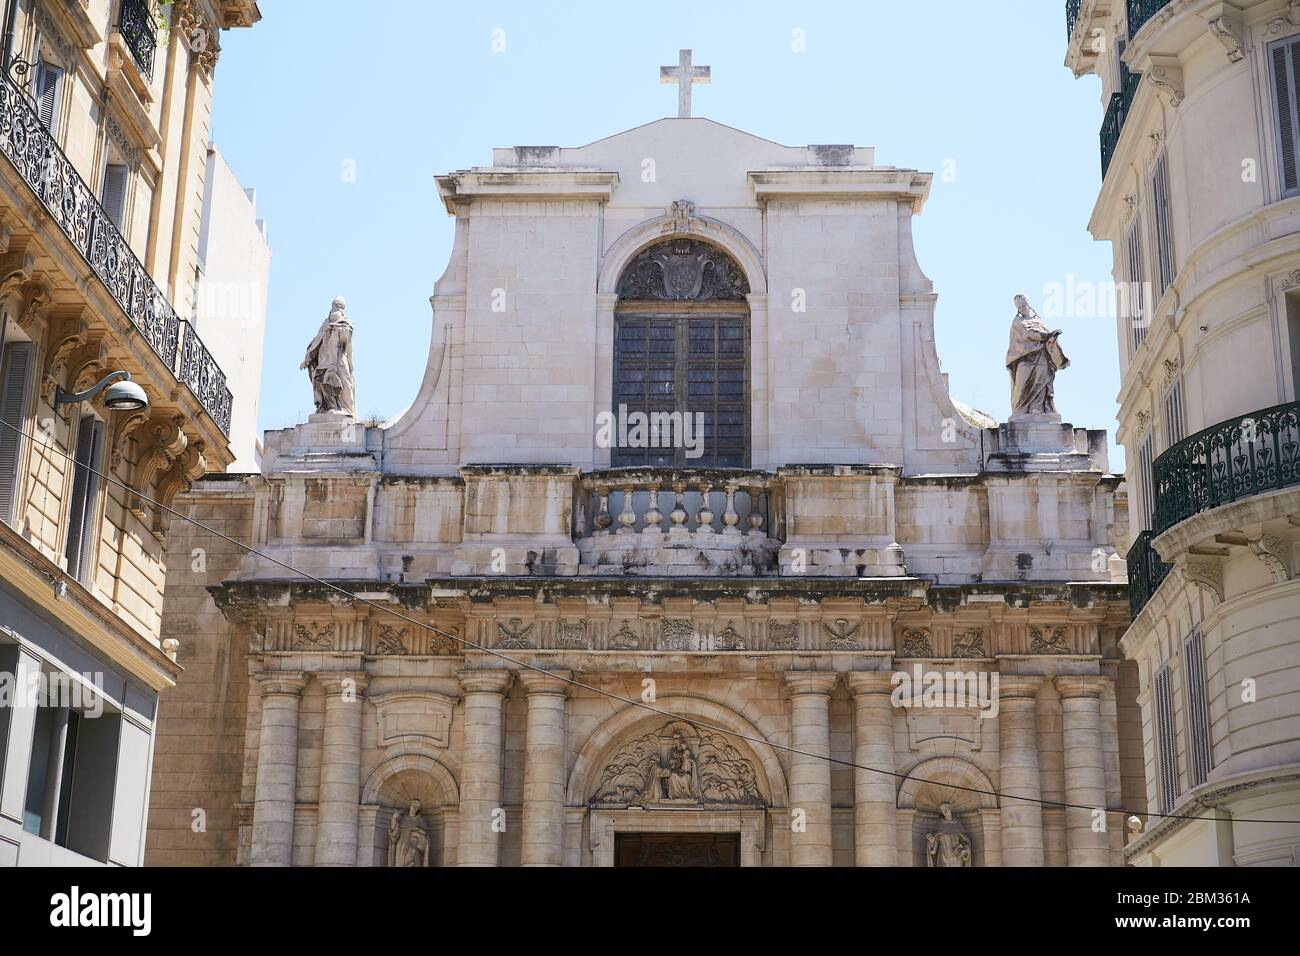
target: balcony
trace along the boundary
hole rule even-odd
[[[1127,6],[1126,13],[1129,39],[1137,34],[1144,24],[1168,4],[1168,0],[1127,0]]]
[[[0,75],[0,149],[55,222],[176,380],[185,384],[224,435],[229,435],[233,397],[226,385],[226,377],[192,327],[183,322],[106,213],[92,191],[40,121],[25,92],[7,75]],[[182,347],[181,324],[186,326]]]
[[[1244,498],[1300,484],[1300,402],[1293,402],[1222,422],[1181,441],[1157,458],[1153,464],[1154,486],[1154,533],[1158,534],[1199,513]]]
[[[1082,0],[1067,0],[1066,5],[1067,33],[1067,37],[1072,37],[1074,29],[1081,12]]]
[[[151,7],[150,0],[122,0],[117,28],[121,34],[141,74],[152,81],[155,58],[158,44],[158,24]]]
[[[1141,79],[1141,74],[1131,73],[1126,66],[1121,66],[1122,86],[1120,91],[1112,94],[1100,132],[1100,140],[1102,175],[1104,180],[1108,170]]]
[[[1173,566],[1162,561],[1159,555],[1151,545],[1155,533],[1145,530],[1139,536],[1127,556],[1129,583],[1130,607],[1132,616],[1136,618],[1171,570]]]

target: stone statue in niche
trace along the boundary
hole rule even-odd
[[[1057,342],[1062,330],[1050,330],[1028,303],[1027,297],[1021,294],[1015,297],[1017,312],[1012,324],[1006,366],[1011,378],[1011,392],[1012,418],[1018,417],[1057,414],[1054,398],[1054,375],[1070,364]]]
[[[313,390],[313,397],[317,413],[337,413],[356,418],[355,385],[353,370],[353,328],[345,314],[346,302],[341,296],[333,300],[330,312],[309,346],[301,368],[308,371]]]
[[[951,805],[946,802],[939,806],[940,821],[938,827],[926,834],[927,867],[961,867],[968,868],[972,866],[972,848],[971,843],[960,822],[955,819]]]
[[[429,866],[429,836],[425,829],[426,823],[420,815],[421,805],[419,800],[413,800],[410,805],[408,814],[404,817],[400,810],[394,810],[390,817],[388,831],[388,866],[393,867],[412,868]]]
[[[702,735],[685,721],[675,721],[632,742],[619,751],[604,771],[591,803],[598,806],[763,806],[763,799],[758,789],[754,767],[721,735]]]

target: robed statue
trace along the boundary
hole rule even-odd
[[[1057,343],[1062,330],[1050,330],[1029,304],[1024,294],[1015,296],[1017,312],[1012,324],[1006,363],[1011,379],[1011,403],[1013,416],[1056,414],[1054,399],[1054,379],[1056,372],[1068,367],[1070,363]]]
[[[954,818],[951,805],[946,802],[939,806],[940,820],[938,828],[926,835],[927,867],[949,867],[968,868],[972,866],[972,850],[970,841],[959,821]]]
[[[352,342],[353,328],[345,316],[346,301],[340,296],[333,301],[331,310],[309,346],[301,368],[307,370],[312,384],[315,406],[318,413],[339,412],[354,417],[356,413]]]

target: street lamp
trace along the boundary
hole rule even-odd
[[[56,386],[54,406],[57,408],[65,404],[70,404],[91,400],[104,391],[104,404],[108,409],[118,411],[132,411],[149,408],[149,399],[141,387],[130,380],[130,373],[123,370],[112,372],[88,390],[78,393],[66,393],[61,386]]]

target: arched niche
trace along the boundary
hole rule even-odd
[[[374,866],[406,866],[413,858],[418,861],[413,865],[442,866],[452,862],[457,844],[459,789],[450,771],[432,756],[419,752],[405,752],[390,757],[372,771],[362,788],[358,837],[358,864]]]

